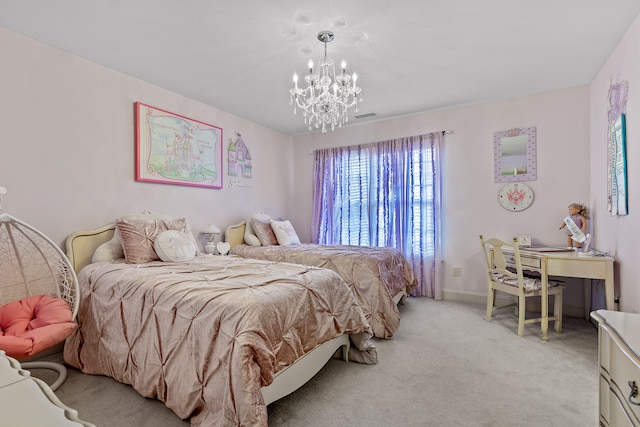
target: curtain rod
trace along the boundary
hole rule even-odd
[[[426,134],[432,133],[436,133],[440,132],[442,135],[453,134],[454,132],[453,130],[449,129],[447,130],[445,130],[433,132],[427,132]],[[316,150],[311,150],[313,151],[309,151],[310,156],[312,153],[313,155]]]

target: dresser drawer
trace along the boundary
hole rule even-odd
[[[629,426],[633,427],[635,425],[632,420],[630,420],[628,415],[624,406],[620,400],[616,395],[612,393],[610,399],[611,399],[610,406],[610,418],[608,424],[601,423],[601,425],[617,427],[622,427]]]
[[[609,367],[611,398],[617,397],[620,405],[624,408],[631,423],[631,425],[640,426],[640,360],[626,345],[617,334],[613,333],[610,338],[610,351],[609,355],[610,361]],[[611,425],[617,425],[614,421],[614,409],[617,406],[610,399],[611,420],[610,418]],[[632,397],[632,386],[637,387],[637,393]],[[633,402],[638,403],[636,406]]]

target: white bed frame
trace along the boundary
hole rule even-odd
[[[272,383],[268,386],[262,388],[263,399],[267,405],[295,391],[311,379],[341,347],[343,360],[348,361],[348,352],[350,343],[348,335],[344,334],[320,345],[297,360],[293,363],[276,374]],[[93,254],[98,246],[108,241],[113,237],[115,230],[115,223],[100,228],[75,232],[66,239],[66,253],[74,269],[77,273],[85,266],[91,263]]]
[[[238,245],[245,243],[244,238],[245,229],[246,225],[246,220],[236,224],[231,225],[226,228],[225,235],[225,241],[229,243],[231,248]],[[394,295],[393,299],[395,304],[404,304],[406,300],[407,294],[406,289],[403,290]]]

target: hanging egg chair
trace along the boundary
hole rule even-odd
[[[0,186],[0,348],[9,356],[21,361],[32,357],[64,341],[76,329],[75,318],[77,313],[79,292],[77,277],[68,259],[58,246],[38,230],[4,212],[2,208],[2,197],[7,190]],[[62,364],[49,362],[29,361],[21,364],[24,369],[37,368],[52,369],[58,372],[58,379],[51,385],[52,391],[56,389],[66,380],[66,369]]]

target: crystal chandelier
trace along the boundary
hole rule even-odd
[[[346,74],[346,63],[342,61],[340,74],[336,74],[333,60],[327,57],[327,43],[334,39],[334,34],[329,31],[321,31],[318,35],[318,40],[324,43],[324,58],[319,61],[318,66],[314,69],[313,60],[308,61],[309,73],[304,78],[307,84],[307,88],[298,88],[298,77],[295,72],[293,76],[294,87],[289,91],[291,96],[290,104],[294,105],[294,115],[299,107],[302,110],[305,122],[309,130],[321,128],[322,133],[326,133],[329,124],[334,131],[336,126],[340,127],[348,121],[347,110],[354,106],[354,112],[358,112],[358,103],[363,101],[359,96],[361,88],[356,85],[358,76],[355,72],[351,75]]]

